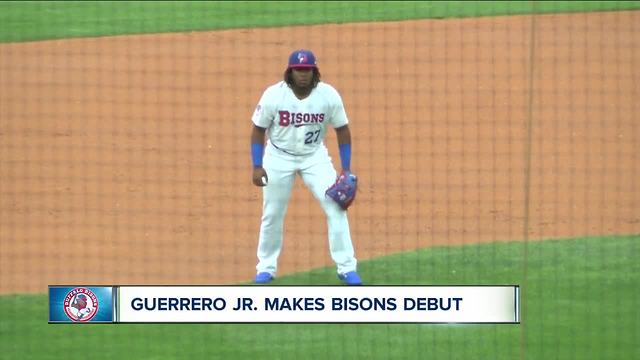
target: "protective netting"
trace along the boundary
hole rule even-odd
[[[261,191],[252,185],[249,140],[252,113],[263,90],[281,79],[290,50],[303,47],[315,51],[323,80],[335,86],[343,96],[353,137],[353,170],[360,178],[358,197],[348,213],[358,260],[446,245],[452,255],[460,244],[518,241],[517,274],[507,278],[534,286],[536,280],[528,278],[530,252],[527,243],[534,240],[600,236],[612,242],[608,236],[640,233],[639,137],[640,11],[621,11],[331,24],[47,40],[0,44],[0,293],[44,293],[48,284],[226,284],[250,281],[255,273],[256,249],[261,212]],[[284,248],[279,264],[279,276],[333,265],[328,250],[325,214],[298,178],[286,217]],[[439,283],[427,273],[455,273],[458,265],[442,259],[429,264],[401,254],[399,263],[390,260],[364,267],[363,278],[368,284]],[[447,283],[479,282],[483,275],[461,271]],[[486,251],[470,247],[466,255],[473,263],[479,256],[500,257],[500,250]],[[340,164],[334,132],[325,140],[337,168]],[[543,257],[561,273],[563,259],[551,249]],[[613,259],[599,257],[596,251],[592,260],[603,271]],[[417,272],[409,278],[397,278],[398,266],[404,272]],[[436,346],[432,337],[421,344]],[[493,332],[484,338],[496,343]]]

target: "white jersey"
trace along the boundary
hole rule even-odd
[[[307,155],[315,152],[320,146],[324,146],[323,142],[329,124],[333,128],[339,128],[349,123],[341,97],[335,88],[320,81],[307,98],[301,100],[296,97],[292,90],[283,80],[282,81],[267,88],[263,94],[252,117],[253,124],[260,127],[266,128],[270,143],[280,150],[293,155]]]

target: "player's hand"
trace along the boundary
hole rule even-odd
[[[252,178],[253,184],[256,186],[262,187],[267,185],[268,179],[267,174],[264,168],[260,167],[253,169],[253,173]]]

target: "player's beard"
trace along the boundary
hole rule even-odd
[[[300,92],[302,92],[307,93],[311,91],[311,81],[306,81],[308,82],[300,82],[297,87]]]
[[[312,77],[308,78],[303,78],[296,81],[296,87],[301,90],[306,91],[310,90],[312,83]]]
[[[305,96],[310,94],[312,90],[312,80],[307,80],[309,81],[298,81],[294,82],[293,90],[296,95],[301,96]]]

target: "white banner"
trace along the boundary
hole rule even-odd
[[[519,286],[361,286],[357,287],[337,286],[120,286],[118,290],[117,322],[128,323],[351,323],[519,323]]]

